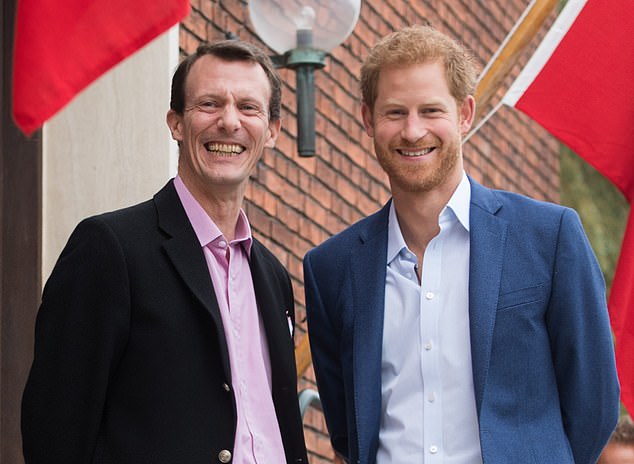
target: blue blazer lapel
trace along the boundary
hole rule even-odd
[[[487,189],[470,179],[471,185],[470,228],[470,257],[469,302],[470,332],[473,375],[477,410],[480,412],[485,383],[490,360],[491,346],[500,286],[508,223],[495,215],[502,206],[491,190]]]
[[[361,462],[367,462],[376,450],[380,421],[381,397],[381,364],[386,270],[388,217],[390,201],[380,211],[369,217],[360,232],[358,245],[352,251],[351,285],[352,293],[350,303],[354,309],[353,336],[353,375],[359,455]]]

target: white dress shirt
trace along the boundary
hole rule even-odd
[[[382,347],[382,409],[377,464],[423,463],[428,464],[482,464],[472,371],[470,344],[468,292],[469,284],[469,218],[470,184],[464,173],[461,182],[439,217],[440,233],[430,241],[424,254],[420,285],[416,275],[417,256],[407,248],[399,226],[395,209],[392,203],[389,219],[385,311]]]

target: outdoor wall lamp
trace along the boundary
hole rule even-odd
[[[327,53],[345,40],[353,30],[359,16],[361,0],[249,0],[249,15],[256,32],[265,43],[279,55],[272,57],[276,66],[296,70],[297,128],[298,152],[301,157],[315,156],[315,103],[314,70],[324,67]]]

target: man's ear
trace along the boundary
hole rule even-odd
[[[464,136],[468,133],[473,123],[475,116],[475,109],[476,105],[474,97],[472,95],[468,95],[459,107],[460,129],[461,135]]]
[[[278,137],[281,129],[281,119],[278,119],[274,121],[269,121],[268,128],[269,134],[269,138],[265,143],[265,147],[269,148],[273,148]]]
[[[184,117],[172,109],[169,109],[166,116],[166,121],[171,133],[172,137],[175,141],[180,142],[183,140],[182,129],[182,118]]]
[[[361,107],[362,117],[363,122],[366,132],[370,137],[374,137],[373,120],[372,109],[364,102]]]

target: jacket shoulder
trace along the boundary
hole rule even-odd
[[[536,199],[520,194],[503,190],[490,190],[491,194],[499,204],[499,208],[496,214],[500,217],[521,228],[528,227],[554,227],[558,228],[564,219],[571,219],[575,222],[580,221],[577,212],[571,208],[551,202]],[[479,207],[478,203],[474,202],[472,206]]]
[[[378,234],[387,233],[387,224],[389,208],[389,202],[380,210],[360,220],[338,233],[329,238],[322,243],[311,250],[307,254],[313,256],[328,256],[333,254],[340,255],[347,254],[351,248],[358,244],[371,239]]]

